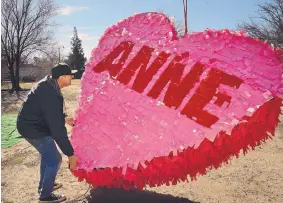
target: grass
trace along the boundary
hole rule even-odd
[[[32,82],[30,83],[20,83],[21,88],[26,89],[30,89],[34,86],[36,82]],[[11,83],[4,83],[1,85],[1,89],[11,89],[12,85]],[[80,85],[80,80],[78,79],[73,79],[72,82],[73,85]]]
[[[13,114],[6,114],[1,116],[1,148],[7,148],[12,146],[22,141],[23,139],[16,137],[20,136],[16,128],[16,121],[17,115]]]
[[[20,83],[21,88],[26,89],[31,89],[35,83]],[[11,83],[4,83],[1,85],[1,89],[11,89],[12,85]]]

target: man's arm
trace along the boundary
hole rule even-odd
[[[48,87],[44,87],[44,89],[46,88],[46,91],[42,91],[38,92],[38,96],[43,113],[44,117],[47,122],[51,132],[51,135],[54,139],[63,153],[69,157],[74,155],[74,151],[72,146],[67,135],[67,131],[65,125],[65,120],[63,112],[63,99],[56,95],[52,92],[48,91]]]

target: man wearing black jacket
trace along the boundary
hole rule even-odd
[[[61,202],[66,200],[65,195],[56,195],[52,193],[55,189],[57,189],[63,185],[54,182],[62,161],[62,158],[56,147],[55,141],[61,150],[69,159],[69,168],[72,170],[76,168],[76,163],[77,159],[72,146],[68,138],[65,122],[72,126],[73,119],[66,119],[64,100],[60,89],[65,87],[71,85],[72,75],[71,68],[66,64],[58,64],[52,68],[51,75],[44,78],[31,89],[26,98],[19,113],[17,121],[17,128],[20,134],[39,152],[41,157],[39,189],[40,197],[40,202]]]

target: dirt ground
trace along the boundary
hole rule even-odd
[[[186,203],[236,203],[240,202],[247,203],[283,203],[283,123],[281,122],[278,127],[274,139],[267,141],[264,145],[257,147],[255,151],[251,151],[245,156],[241,155],[238,159],[232,158],[230,163],[216,170],[209,171],[207,175],[198,177],[197,181],[186,183],[180,183],[174,186],[165,186],[154,188],[149,188],[144,191],[124,191],[120,189],[101,189],[91,190],[87,192],[88,197],[83,200],[69,202],[118,203],[131,203],[135,202],[140,203],[144,202],[149,203],[163,202],[177,203],[181,202]],[[39,176],[39,154],[24,141],[10,148],[1,150],[1,180],[2,202],[8,203],[17,202],[26,203],[33,202],[37,202],[37,187]],[[84,194],[89,188],[88,184],[84,182],[78,182],[76,178],[71,174],[67,167],[67,159],[63,156],[63,163],[58,175],[57,181],[63,183],[63,188],[57,191],[66,194],[70,201]],[[24,94],[18,95],[10,95],[6,92],[2,92],[2,102],[1,113],[16,113],[20,105]],[[63,91],[65,98],[68,111],[72,116],[76,107],[76,99],[80,89],[80,85],[79,81],[75,81],[73,85],[67,88]]]

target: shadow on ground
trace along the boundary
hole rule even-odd
[[[160,194],[155,192],[147,191],[137,191],[139,190],[126,191],[122,189],[110,189],[101,188],[93,190],[90,191],[90,196],[88,197],[86,202],[91,203],[118,203],[116,202],[123,203],[198,203],[200,202],[195,202],[187,199],[179,197],[175,197],[171,195],[164,194]]]

